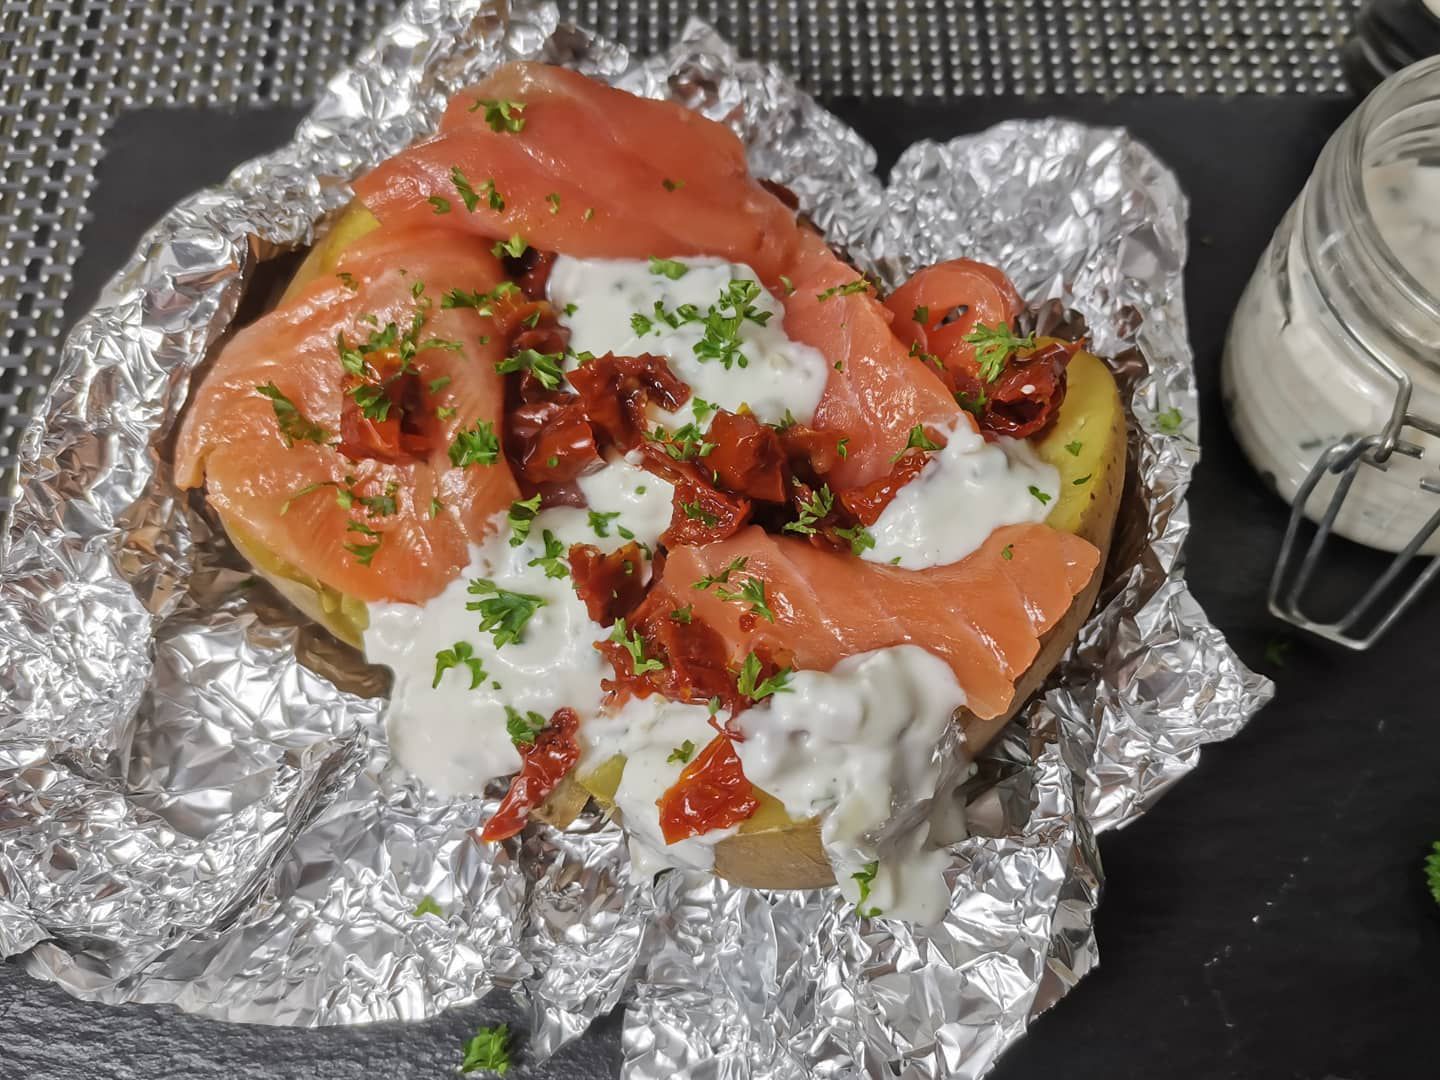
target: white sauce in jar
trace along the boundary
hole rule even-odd
[[[868,529],[876,544],[860,554],[870,562],[891,563],[913,571],[956,562],[978,549],[997,527],[1044,521],[1059,492],[1058,470],[1039,459],[1027,441],[1005,438],[991,444],[964,418],[945,434],[946,447],[933,454],[923,471],[902,488]]]
[[[732,412],[748,407],[762,422],[780,423],[788,412],[803,424],[812,420],[832,367],[815,348],[789,339],[783,331],[783,305],[759,284],[751,267],[713,258],[685,258],[666,261],[685,268],[677,279],[653,271],[647,261],[572,258],[561,254],[552,267],[546,293],[571,334],[570,347],[577,353],[632,355],[648,353],[666,357],[673,372],[698,398]],[[771,316],[764,325],[742,318],[738,330],[743,365],[737,361],[727,368],[720,360],[699,357],[694,349],[706,334],[703,322],[687,321],[674,328],[656,315],[655,304],[672,313],[683,305],[692,304],[702,318],[734,281],[756,282],[759,294],[749,303]],[[695,418],[689,403],[665,422],[667,427],[681,426]],[[636,314],[650,324],[631,325]]]
[[[1289,502],[1321,454],[1343,436],[1378,433],[1390,418],[1396,385],[1359,351],[1315,289],[1302,239],[1302,228],[1293,211],[1255,271],[1234,316],[1227,345],[1224,370],[1226,397],[1234,432],[1251,460]],[[1422,461],[1394,454],[1385,472],[1362,466],[1340,512],[1334,531],[1358,542],[1385,550],[1400,550],[1440,506],[1440,500],[1418,488],[1421,477],[1439,478],[1440,441],[1408,427],[1403,436],[1425,448]],[[1440,297],[1440,170],[1403,162],[1367,169],[1364,179],[1371,214],[1380,236],[1419,284]],[[1440,372],[1407,356],[1393,356],[1415,381],[1412,410],[1440,418]],[[1324,511],[1336,486],[1333,477],[1323,479],[1307,507],[1313,517]],[[1439,533],[1421,550],[1440,555]]]

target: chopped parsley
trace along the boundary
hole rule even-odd
[[[787,667],[778,671],[774,675],[756,683],[762,669],[761,661],[753,650],[747,656],[737,676],[737,689],[741,695],[757,702],[778,692],[791,692],[789,684],[793,669]]]
[[[508,1048],[509,1034],[507,1025],[503,1023],[493,1028],[482,1028],[465,1044],[464,1057],[459,1069],[462,1074],[479,1070],[490,1071],[503,1076],[508,1070],[510,1062]]]
[[[774,614],[767,602],[764,579],[752,576],[745,581],[737,591],[717,587],[716,594],[722,601],[748,604],[747,613],[760,616],[772,623],[776,622]]]
[[[783,531],[793,532],[805,535],[814,535],[816,531],[814,525],[829,514],[833,510],[834,498],[828,484],[824,484],[807,499],[800,504],[800,512],[798,520],[785,524]]]
[[[466,602],[466,609],[481,613],[480,632],[491,632],[496,649],[520,641],[526,624],[546,602],[542,597],[509,591],[498,587],[490,579],[476,578],[470,581],[466,592],[485,599]]]
[[[464,468],[473,464],[494,465],[499,457],[500,443],[491,421],[476,421],[472,428],[458,431],[449,449],[449,458],[455,467]]]
[[[1072,481],[1072,486],[1083,486],[1091,480],[1093,474],[1088,474]]]
[[[1009,561],[1013,559],[1013,545],[1007,543],[1001,552],[1001,558],[1004,560]]]
[[[752,279],[732,279],[716,302],[710,306],[702,319],[693,305],[682,305],[672,317],[680,321],[698,321],[704,324],[704,335],[693,347],[694,354],[702,361],[717,360],[728,370],[737,364],[744,369],[749,361],[740,350],[740,329],[747,320],[761,326],[767,325],[773,313],[756,308],[753,303],[762,292],[759,283]],[[672,326],[680,325],[678,321],[671,321]],[[657,315],[662,313],[657,304]]]
[[[924,325],[928,324],[930,317],[928,306],[921,305],[914,308],[913,315],[913,321],[919,324]]]
[[[662,185],[667,192],[674,192],[684,187],[686,182],[682,179],[678,180],[673,180],[665,177],[662,181]]]
[[[835,530],[836,534],[848,541],[853,555],[859,556],[866,550],[873,549],[875,545],[874,537],[862,526],[856,526],[852,528],[839,528]]]
[[[692,502],[681,502],[680,506],[687,519],[700,521],[706,528],[713,528],[718,522],[718,517],[706,510],[700,502],[697,500]]]
[[[1022,338],[1015,335],[1007,322],[1002,321],[993,327],[978,322],[962,339],[974,346],[980,374],[984,381],[993,383],[999,378],[1010,355],[1019,349],[1032,349],[1036,346],[1033,333]]]
[[[529,371],[546,390],[554,390],[558,388],[563,378],[563,354],[553,354],[541,353],[534,349],[525,349],[514,355],[497,363],[495,367],[496,371],[503,374],[524,371]]]
[[[454,644],[451,648],[441,650],[436,653],[435,667],[432,688],[438,688],[443,674],[447,670],[463,665],[469,669],[471,676],[469,690],[477,689],[487,677],[481,660],[474,656],[473,647],[467,642],[461,641]]]
[[[359,285],[353,274],[343,271],[336,274],[336,276],[344,287],[351,291],[358,291]]]
[[[292,401],[271,382],[254,387],[257,393],[270,400],[284,444],[289,447],[298,441],[309,441],[324,445],[328,443],[330,433],[324,427],[309,420]]]
[[[649,672],[663,670],[664,664],[660,661],[646,656],[645,643],[638,630],[627,634],[626,619],[620,618],[615,621],[609,640],[619,644],[629,653],[632,663],[632,672],[636,677]]]
[[[443,509],[443,505],[439,499],[432,497],[430,501],[430,516],[432,519],[438,516]]]
[[[503,211],[505,207],[505,201],[497,189],[493,178],[488,178],[479,190],[478,194],[485,198],[490,209],[497,211]]]
[[[784,289],[787,295],[793,295],[796,290],[790,278],[785,275],[780,275],[778,280]]]
[[[673,763],[688,764],[695,752],[695,746],[692,740],[686,739],[681,745],[673,749],[666,759],[666,763]]]
[[[452,380],[451,376],[445,375],[429,381],[427,385],[428,390],[432,395],[448,386]]]
[[[357,495],[352,491],[348,492],[352,499],[366,509],[369,517],[388,516],[397,513],[397,503],[395,496],[399,486],[397,482],[392,481],[386,484],[381,494],[364,496]]]
[[[609,528],[610,524],[621,516],[621,512],[603,512],[590,510],[587,516],[589,525],[598,537],[606,538],[610,536]]]
[[[497,241],[492,247],[492,253],[497,257],[507,255],[513,258],[518,258],[524,254],[529,246],[521,234],[516,233],[507,241]]]
[[[689,271],[689,267],[679,261],[668,259],[662,259],[652,256],[649,260],[649,269],[651,273],[673,280],[678,280],[686,275]]]
[[[437,195],[433,195],[428,198],[428,202],[434,209],[436,215],[449,213],[452,207],[450,201],[443,197]]]
[[[1440,903],[1440,840],[1432,844],[1432,853],[1425,859],[1424,868],[1426,883],[1431,894],[1437,903]]]
[[[1158,427],[1162,433],[1173,435],[1179,432],[1183,423],[1183,416],[1178,408],[1173,407],[1158,414],[1156,418]]]
[[[366,544],[358,541],[343,544],[343,549],[352,554],[360,565],[365,566],[371,565],[373,558],[380,548],[383,538],[382,534],[359,521],[352,520],[347,523],[347,532],[356,532],[372,540]]]
[[[1083,446],[1081,441],[1077,440],[1066,444],[1064,448],[1068,452],[1073,456],[1078,456]]]
[[[532,745],[538,735],[545,727],[547,722],[541,714],[533,711],[527,711],[523,714],[507,704],[505,710],[507,718],[506,725],[507,733],[516,746]]]
[[[856,881],[859,887],[859,897],[857,903],[857,911],[864,917],[875,917],[881,914],[880,908],[873,906],[867,911],[863,906],[869,898],[874,880],[878,873],[879,864],[877,860],[869,863],[861,870],[851,875],[852,880]]]
[[[917,342],[912,342],[908,351],[908,356],[919,360],[923,363],[928,363],[943,375],[945,371],[944,363],[935,355],[924,351]]]
[[[412,911],[412,916],[418,918],[429,913],[443,919],[444,915],[442,909],[432,896],[426,894]]]
[[[549,529],[541,531],[545,549],[544,555],[531,560],[526,565],[542,568],[547,578],[565,578],[569,572],[563,557],[565,553],[565,547]]]
[[[561,199],[558,193],[552,192],[545,197],[550,206],[550,213],[553,215],[558,215],[561,203]]]
[[[697,396],[692,396],[691,403],[695,421],[702,424],[712,415],[718,411],[719,406],[709,402]]]
[[[839,439],[836,447],[838,456],[842,459],[848,458],[848,447],[849,437],[843,437]]]
[[[495,304],[507,295],[517,294],[522,290],[512,281],[502,281],[489,293],[469,292],[459,289],[451,289],[442,296],[441,309],[466,307],[473,308],[482,316],[493,316]],[[488,344],[488,338],[481,340],[480,344]]]
[[[693,613],[693,603],[683,607],[674,609],[670,613],[669,618],[673,621],[681,624],[688,625],[692,623]]]
[[[470,107],[469,112],[483,111],[483,119],[493,131],[499,133],[518,133],[523,130],[526,120],[520,115],[526,107],[523,102],[499,99],[477,99]]]
[[[1051,495],[1041,490],[1035,485],[1028,485],[1028,492],[1039,501],[1043,505],[1047,504],[1051,499]]]
[[[510,546],[520,547],[530,535],[531,528],[539,510],[541,495],[537,493],[531,499],[514,501],[510,506],[507,516],[512,532],[509,542]]]
[[[978,418],[983,412],[989,400],[981,388],[973,396],[962,391],[955,394],[955,400],[960,407]]]
[[[473,212],[480,201],[480,196],[475,190],[462,170],[457,166],[453,166],[450,172],[450,178],[462,200],[468,212]]]
[[[642,313],[637,313],[631,314],[630,321],[630,325],[636,337],[642,337],[650,333],[654,326],[653,320]]]
[[[871,287],[871,283],[863,276],[845,285],[833,286],[817,294],[817,301],[824,302],[837,295],[852,295],[867,292]]]
[[[671,458],[681,461],[706,457],[716,449],[717,444],[705,440],[702,432],[693,422],[683,425],[672,432],[668,432],[662,427],[658,426],[645,436],[651,441],[658,443]]]
[[[798,421],[794,416],[791,410],[787,407],[780,421],[772,427],[778,432],[782,433],[789,430],[797,425]]]
[[[941,445],[929,437],[922,425],[918,424],[910,429],[905,446],[890,458],[891,462],[897,461],[906,451],[912,448],[920,449],[924,451],[936,451],[942,449]]]
[[[293,503],[302,498],[324,487],[335,485],[334,481],[327,481],[308,484],[294,492],[281,503],[279,513],[282,517],[287,513]],[[348,498],[337,495],[337,500],[341,506],[348,509],[349,503]]]
[[[718,584],[724,584],[728,583],[732,574],[744,568],[748,562],[748,556],[738,556],[723,570],[718,575],[706,575],[692,585],[693,589],[704,590]]]
[[[563,312],[567,317],[573,316],[578,310],[578,305],[572,302],[569,302],[564,305]]]

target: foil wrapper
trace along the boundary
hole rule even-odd
[[[1184,587],[1185,490],[1198,455],[1194,377],[1182,299],[1186,201],[1171,172],[1127,133],[1053,120],[1004,124],[980,135],[910,147],[882,185],[871,147],[774,69],[743,61],[706,26],[694,22],[667,54],[640,59],[558,19],[554,8],[415,0],[327,90],[291,143],[180,204],[155,227],[70,336],[46,403],[22,440],[21,488],[5,533],[0,589],[0,951],[86,999],[161,1002],[226,1020],[308,1025],[419,1017],[506,987],[530,1003],[529,1055],[542,1058],[622,1002],[627,1077],[976,1076],[1097,962],[1092,920],[1101,882],[1095,834],[1131,821],[1195,764],[1202,744],[1231,736],[1270,697],[1271,686],[1242,665]],[[1056,298],[1087,316],[1098,352],[1120,358],[1130,396],[1132,473],[1101,604],[1047,690],[982,758],[970,805],[973,835],[953,848],[950,912],[933,928],[859,918],[834,890],[764,893],[677,871],[635,882],[619,830],[598,818],[490,848],[472,837],[494,799],[438,800],[390,763],[383,734],[383,686],[249,575],[202,506],[172,486],[167,445],[195,368],[222,337],[267,256],[306,244],[350,195],[346,180],[431,130],[448,95],[507,59],[535,57],[570,65],[644,95],[672,97],[732,126],[746,142],[755,174],[781,181],[858,265],[893,284],[918,265],[965,253],[1005,266],[1029,298]],[[429,895],[442,914],[412,914]]]

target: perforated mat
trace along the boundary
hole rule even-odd
[[[314,96],[327,77],[371,37],[396,6],[395,0],[127,0],[0,0],[0,38],[6,62],[0,77],[0,220],[6,231],[0,261],[0,470],[10,473],[18,434],[51,374],[63,325],[62,314],[107,127],[122,110],[178,104],[241,107],[301,103]],[[1336,54],[1359,0],[771,0],[713,0],[709,2],[582,0],[561,5],[573,18],[643,51],[667,43],[691,14],[709,19],[746,54],[778,61],[819,96],[928,97],[1023,94],[1230,93],[1324,93],[1344,88]]]

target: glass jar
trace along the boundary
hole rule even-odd
[[[1335,533],[1388,552],[1403,549],[1440,509],[1440,57],[1432,57],[1399,72],[1377,88],[1331,137],[1300,195],[1281,223],[1246,288],[1231,324],[1221,374],[1230,423],[1249,459],[1290,503],[1324,454],[1334,462],[1337,443],[1356,448],[1361,461],[1333,525]],[[1325,514],[1337,489],[1337,473],[1326,471],[1304,505],[1312,521]],[[1435,532],[1421,551],[1440,554],[1440,532]]]

